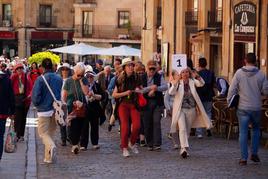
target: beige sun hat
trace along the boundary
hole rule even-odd
[[[91,65],[87,65],[86,68],[85,72],[85,76],[89,74],[93,76],[96,76],[96,74],[93,70],[92,66]]]
[[[125,65],[133,63],[131,64],[135,64],[134,60],[133,62],[131,58],[124,58],[122,61],[122,62],[121,66],[125,66]]]

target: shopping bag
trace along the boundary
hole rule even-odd
[[[14,130],[14,120],[11,120],[9,128],[6,136],[5,145],[4,149],[6,153],[12,153],[16,152],[16,132]]]

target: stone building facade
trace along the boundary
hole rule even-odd
[[[72,41],[74,29],[74,0],[56,0],[58,1],[50,0],[2,0],[0,3],[0,51],[8,57],[20,56],[21,57],[27,57],[36,52],[65,45],[71,43]]]
[[[74,5],[75,11],[75,25],[74,42],[82,42],[90,44],[101,47],[110,47],[117,46],[123,44],[128,45],[134,47],[140,48],[141,42],[141,35],[142,13],[142,0],[122,0],[118,1],[110,0],[76,0]]]
[[[202,56],[207,58],[210,69],[214,70],[217,76],[222,76],[230,80],[237,69],[243,66],[243,59],[248,52],[254,52],[258,57],[259,61],[258,65],[263,72],[268,73],[267,66],[268,51],[267,42],[268,29],[267,26],[267,18],[268,0],[249,0],[245,1],[241,0],[173,0],[169,1],[161,0],[143,0],[144,12],[143,24],[146,25],[142,32],[142,57],[145,62],[155,56],[151,55],[157,52],[161,52],[162,59],[161,60],[162,65],[167,71],[171,69],[172,55],[180,53],[187,54],[187,57],[192,59],[196,67],[198,58]]]

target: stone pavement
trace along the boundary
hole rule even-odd
[[[27,121],[25,132],[25,141],[23,142],[18,142],[17,145],[17,149],[15,153],[5,153],[4,151],[0,165],[0,179],[25,179],[23,178],[32,179],[37,178],[36,161],[35,134],[35,127],[36,119],[30,118],[28,118]],[[9,120],[7,120],[7,126],[5,135],[7,133],[9,124]]]
[[[268,150],[261,148],[259,153],[261,160],[261,164],[256,165],[249,161],[248,165],[242,167],[238,165],[239,153],[238,142],[236,138],[229,141],[221,137],[217,137],[198,139],[191,136],[190,143],[191,147],[190,154],[190,158],[186,159],[179,158],[178,150],[173,150],[171,142],[165,135],[168,131],[169,121],[162,119],[163,132],[163,143],[161,151],[147,151],[146,148],[139,148],[140,154],[132,156],[128,158],[123,158],[119,146],[119,137],[116,126],[109,134],[105,125],[100,128],[100,150],[94,151],[89,144],[89,150],[82,152],[77,155],[72,154],[70,146],[64,147],[60,146],[60,141],[59,130],[55,140],[57,145],[57,163],[52,165],[46,165],[42,164],[43,158],[43,152],[44,148],[38,136],[37,141],[38,178],[43,179],[58,179],[101,178],[127,179],[144,178],[156,178],[161,179],[184,178],[252,178],[268,178]]]
[[[242,167],[237,164],[239,157],[239,151],[237,137],[229,141],[221,137],[217,137],[198,139],[192,136],[190,139],[191,150],[190,151],[190,158],[186,159],[179,158],[179,150],[173,150],[171,142],[165,135],[168,131],[169,121],[162,119],[163,133],[163,141],[162,150],[150,152],[144,148],[140,148],[140,154],[132,156],[128,158],[123,158],[119,146],[119,137],[116,126],[112,131],[108,133],[106,124],[100,128],[100,143],[101,149],[96,151],[92,150],[90,145],[88,151],[82,152],[78,155],[75,155],[70,152],[70,144],[66,147],[60,146],[60,140],[59,129],[55,139],[57,146],[57,163],[49,165],[42,164],[44,147],[40,139],[37,135],[36,124],[36,119],[30,117],[27,122],[27,126],[25,134],[25,141],[18,144],[17,152],[10,154],[4,153],[0,166],[0,179],[22,179],[26,178],[55,179],[103,178],[129,179],[140,178],[157,178],[161,179],[184,178],[252,178],[268,178],[268,150],[261,148],[259,154],[261,158],[261,164],[256,165],[249,161],[247,166]]]

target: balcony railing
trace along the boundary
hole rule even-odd
[[[209,11],[208,14],[208,27],[214,27],[221,28],[222,26],[222,11],[220,10],[216,11]]]
[[[11,15],[7,16],[1,16],[0,14],[0,27],[12,27],[13,24],[12,17]]]
[[[75,3],[83,3],[96,4],[97,2],[97,0],[76,0]]]
[[[37,16],[37,27],[46,28],[53,28],[57,27],[57,16]]]
[[[188,25],[197,25],[198,19],[198,11],[186,11],[185,14],[185,24]]]
[[[75,32],[74,37],[77,38],[87,38],[106,39],[123,39],[140,40],[141,38],[141,27],[137,26],[135,26],[127,28],[118,28],[117,26],[107,25],[95,25],[91,26],[87,25],[76,25],[75,28]]]
[[[98,0],[83,0],[83,3],[87,3],[96,4],[97,2],[96,1]]]

